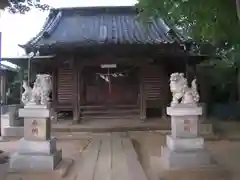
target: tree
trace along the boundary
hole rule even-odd
[[[142,15],[147,16],[160,16],[164,19],[171,25],[183,28],[184,31],[195,40],[201,41],[205,41],[217,45],[223,46],[227,45],[228,47],[234,45],[239,44],[240,40],[240,0],[212,0],[208,1],[198,0],[140,0],[137,6],[143,9]]]
[[[40,0],[0,0],[0,9],[8,8],[10,12],[15,13],[22,13],[22,14],[28,11],[32,8],[37,8],[43,10],[48,10],[50,8],[49,5],[40,3]]]
[[[220,56],[222,60],[212,59],[201,64],[197,67],[204,67],[204,73],[208,76],[207,80],[211,81],[210,87],[215,87],[217,91],[225,92],[222,94],[230,94],[234,88],[236,90],[236,80],[238,77],[238,98],[240,98],[240,24],[240,0],[211,0],[207,1],[201,0],[139,0],[138,6],[141,10],[140,16],[145,17],[161,17],[171,27],[180,29],[191,39],[198,44],[198,50],[208,52],[210,51]],[[239,76],[236,76],[237,72]],[[212,94],[213,97],[216,94]]]

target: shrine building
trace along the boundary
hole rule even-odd
[[[191,42],[174,29],[169,27],[162,19],[150,19],[147,22],[139,17],[139,11],[134,7],[82,7],[80,8],[68,8],[52,9],[43,27],[39,33],[22,47],[29,53],[35,53],[39,52],[39,56],[47,58],[33,58],[31,61],[31,70],[40,73],[50,73],[53,79],[52,102],[52,106],[56,112],[60,112],[69,111],[73,113],[73,121],[78,122],[84,122],[82,120],[108,118],[136,118],[140,120],[146,120],[152,116],[156,116],[160,117],[164,115],[166,106],[170,104],[171,96],[169,88],[169,77],[172,72],[184,72],[190,77],[194,76],[194,68],[197,63],[204,60],[205,56],[194,54],[191,50]]]

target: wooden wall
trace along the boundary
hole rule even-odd
[[[139,102],[141,114],[141,118],[144,119],[146,118],[146,109],[149,108],[165,108],[169,101],[169,95],[168,74],[166,69],[164,65],[156,64],[148,64],[144,63],[144,65],[140,65],[137,71],[138,76],[139,74],[139,79],[136,79],[137,82],[127,88],[119,88],[116,85],[117,91],[114,85],[112,87],[112,91],[115,92],[122,90],[119,94],[124,95],[123,91],[130,92],[133,94],[136,94],[136,98],[132,97],[129,99],[137,99],[130,102]],[[87,73],[81,73],[85,71],[80,70],[80,67],[74,66],[64,65],[57,68],[55,82],[56,86],[55,90],[56,94],[55,106],[63,111],[71,110],[74,114],[77,112],[75,120],[80,116],[78,111],[81,105],[91,105],[89,104],[85,104],[89,99],[88,97],[90,92],[89,88],[84,90],[88,84],[81,83],[87,80],[89,80],[84,77]],[[115,98],[114,102],[115,101],[121,104],[120,100]],[[104,89],[107,93],[108,87],[103,86],[106,88]],[[75,77],[77,71],[79,75]],[[94,94],[90,96],[93,98]],[[85,69],[83,66],[81,69]],[[126,83],[123,83],[125,87]],[[89,92],[84,92],[88,90]],[[107,98],[104,96],[105,100]]]
[[[148,64],[150,65],[145,65],[142,69],[142,77],[143,91],[145,95],[146,105],[147,103],[147,108],[155,107],[159,107],[157,108],[164,106],[168,101],[168,77],[167,73],[166,73],[163,65],[151,64],[153,65]]]
[[[57,99],[59,104],[70,104],[72,103],[73,95],[73,69],[72,69],[68,67],[62,67],[58,69],[57,74],[58,78],[57,79],[57,94],[58,99]]]

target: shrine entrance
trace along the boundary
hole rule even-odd
[[[83,81],[83,87],[84,93],[83,98],[84,96],[85,105],[105,105],[109,106],[114,105],[125,105],[132,104],[136,105],[138,100],[139,87],[138,78],[138,68],[134,66],[126,66],[106,67],[97,66],[93,67],[88,67],[84,68],[83,73],[84,80]]]

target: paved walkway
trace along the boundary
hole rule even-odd
[[[138,156],[133,146],[131,139],[126,136],[126,133],[113,133],[109,134],[96,135],[90,139],[79,149],[80,151],[78,155],[72,152],[71,153],[75,161],[74,168],[70,169],[66,178],[70,180],[113,180],[147,180],[147,177],[138,159]],[[34,176],[33,174],[8,174],[7,180],[29,180],[33,178],[38,179],[45,178],[43,179],[62,178],[57,176],[57,169],[56,173],[40,174]],[[68,152],[73,151],[69,146]],[[62,151],[66,153],[66,148]],[[83,153],[80,155],[81,150]],[[66,157],[66,154],[63,155]]]
[[[76,167],[78,168],[71,174],[70,179],[83,180],[147,180],[145,173],[138,159],[138,157],[134,148],[131,140],[125,136],[118,133],[114,133],[110,136],[102,137],[97,137],[93,138],[87,149],[83,154],[82,159]]]
[[[58,148],[63,148],[63,158],[65,159],[69,158],[74,160],[74,164],[65,178],[60,177],[56,171],[54,173],[31,174],[10,175],[7,180],[51,180],[55,179],[58,180],[62,179],[71,180],[116,180],[120,179],[133,180],[142,180],[139,178],[145,177],[149,180],[159,180],[164,174],[160,164],[159,158],[161,150],[161,146],[165,144],[165,136],[157,132],[129,132],[127,133],[89,133],[59,134],[57,144]],[[206,141],[206,147],[219,164],[231,174],[233,178],[228,178],[223,180],[240,180],[240,161],[239,157],[240,145],[240,141]],[[171,173],[175,177],[170,180],[219,180],[219,176],[212,172],[211,171],[207,177],[205,172],[200,172],[187,171],[183,172]],[[10,153],[14,151],[16,140],[12,140],[7,142],[0,142],[0,149]],[[6,175],[7,165],[0,165],[0,179],[6,180]],[[141,177],[136,176],[142,173]],[[222,174],[219,175],[223,177]]]

